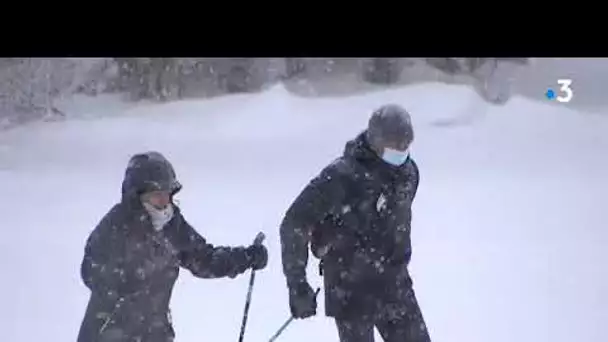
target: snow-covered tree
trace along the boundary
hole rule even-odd
[[[90,92],[103,84],[106,61],[102,59],[56,58],[0,58],[0,127],[9,126],[38,119],[54,119],[63,115],[60,109],[56,107],[55,102],[58,98],[75,92],[87,90]]]

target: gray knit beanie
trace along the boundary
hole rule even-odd
[[[384,147],[389,142],[395,144],[402,144],[409,146],[414,138],[414,134],[410,114],[401,106],[394,104],[387,104],[374,111],[368,123],[367,138],[370,144],[376,148]]]

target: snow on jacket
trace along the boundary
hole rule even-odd
[[[140,186],[147,183],[137,178],[145,175],[149,178],[159,175],[166,178],[168,172],[150,172],[143,167],[144,172],[126,172],[122,200],[108,212],[87,239],[81,270],[82,281],[92,291],[78,337],[78,342],[130,342],[134,341],[157,342],[172,342],[174,334],[170,318],[169,304],[173,287],[179,274],[180,267],[187,268],[195,277],[206,278],[234,277],[249,268],[251,263],[249,255],[243,247],[224,247],[211,245],[189,225],[175,204],[172,219],[159,231],[154,229],[149,215],[139,200]]]
[[[400,309],[405,310],[408,302],[407,295],[412,285],[407,269],[411,256],[410,230],[411,226],[411,205],[417,191],[419,179],[418,167],[411,157],[400,167],[391,166],[380,159],[370,147],[363,133],[347,144],[343,155],[328,166],[308,184],[287,211],[281,226],[282,260],[284,273],[288,283],[297,283],[306,277],[306,267],[308,259],[308,245],[311,241],[313,253],[322,260],[325,291],[325,301],[326,315],[338,318],[360,317],[367,314],[374,314],[388,303],[401,305]]]

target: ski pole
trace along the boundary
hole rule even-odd
[[[292,315],[291,317],[287,319],[284,323],[270,339],[269,342],[274,342],[290,324],[295,318]],[[320,288],[317,288],[315,292],[315,299],[320,291]]]
[[[251,301],[253,288],[255,280],[255,270],[252,270],[249,282],[245,305],[242,322],[240,330],[239,342],[243,342],[248,315],[249,310]],[[256,236],[253,243],[255,245],[261,245],[265,237],[264,233],[260,232]]]

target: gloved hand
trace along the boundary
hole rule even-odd
[[[292,315],[295,318],[307,318],[316,315],[317,303],[315,291],[311,287],[308,282],[305,280],[290,285],[289,290],[289,302]]]
[[[249,258],[250,262],[250,267],[254,270],[259,270],[264,268],[267,266],[268,258],[268,252],[266,247],[261,244],[254,244],[246,248],[246,252]]]

